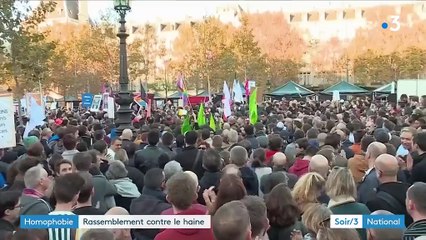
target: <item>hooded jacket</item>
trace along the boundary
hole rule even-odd
[[[296,159],[296,160],[293,165],[289,168],[289,173],[292,173],[300,177],[304,174],[309,172],[308,170],[310,161],[308,160],[300,159]]]
[[[126,178],[111,180],[110,181],[115,187],[117,191],[117,194],[123,197],[130,198],[136,198],[140,196],[141,195],[137,187],[132,181],[131,179],[126,177]]]
[[[155,236],[155,240],[214,240],[212,229],[167,229]],[[194,208],[189,209],[175,215],[205,215],[205,212],[203,212],[198,209]]]

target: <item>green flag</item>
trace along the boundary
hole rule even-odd
[[[210,114],[210,118],[209,123],[210,128],[213,129],[214,132],[216,132],[216,124],[214,118],[212,114]]]
[[[187,132],[192,130],[192,125],[191,127],[190,121],[188,116],[186,116],[183,123],[181,127],[181,132],[184,136],[186,133]]]
[[[249,100],[249,114],[250,124],[251,124],[255,125],[253,124],[257,123],[258,119],[257,108],[257,88],[255,88],[250,95]]]
[[[198,112],[197,118],[198,126],[200,127],[204,125],[206,125],[206,120],[204,110],[204,106],[205,105],[201,104]]]

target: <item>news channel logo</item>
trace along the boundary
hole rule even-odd
[[[388,18],[390,18],[390,22],[384,21],[381,25],[382,29],[386,30],[389,29],[389,30],[394,32],[399,31],[399,30],[401,26],[400,20],[400,16],[395,15]]]

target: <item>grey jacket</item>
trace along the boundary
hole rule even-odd
[[[31,196],[23,195],[22,195],[20,199],[21,204],[22,208],[20,210],[20,215],[45,215],[49,214],[52,210],[50,205],[44,200],[40,198],[36,198]]]
[[[94,175],[93,178],[93,184],[95,191],[94,195],[92,199],[92,206],[97,207],[102,211],[106,212],[109,208],[114,207],[115,203],[111,203],[111,197],[113,201],[113,197],[117,192],[115,186],[111,183],[101,174],[99,175]]]

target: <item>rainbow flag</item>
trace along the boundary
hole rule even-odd
[[[185,87],[183,74],[180,74],[177,80],[177,85],[176,83],[179,92],[181,93],[181,97],[183,101],[183,106],[188,105],[188,95],[187,91]]]

